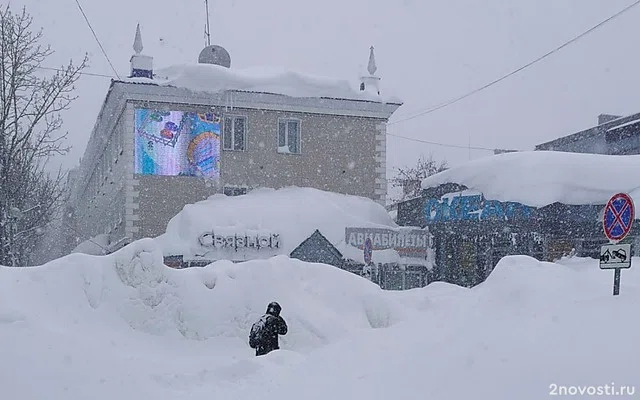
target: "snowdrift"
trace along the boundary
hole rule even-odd
[[[40,267],[22,269],[0,268],[0,323],[19,322],[47,327],[56,330],[73,325],[78,331],[101,329],[133,330],[149,334],[200,340],[218,337],[225,337],[246,342],[251,324],[263,314],[268,303],[276,299],[283,306],[283,314],[291,324],[290,332],[283,340],[290,349],[309,349],[326,344],[354,330],[386,327],[400,320],[404,313],[399,307],[381,296],[381,289],[369,281],[331,266],[306,263],[283,256],[237,264],[223,260],[204,268],[173,270],[163,264],[161,251],[152,239],[143,239],[113,254],[103,257],[74,254]]]
[[[330,266],[300,262],[283,256],[237,264],[222,260],[204,268],[173,270],[162,265],[162,254],[156,242],[146,238],[105,257],[74,254],[37,268],[0,268],[0,385],[6,398],[173,399],[177,398],[210,399],[364,398],[371,399],[538,399],[548,397],[555,384],[574,391],[622,390],[622,386],[637,385],[640,325],[635,317],[640,298],[640,258],[634,258],[632,269],[623,271],[620,296],[611,296],[613,272],[599,270],[597,260],[568,258],[556,263],[543,263],[525,256],[504,257],[485,282],[471,289],[440,283],[404,292],[385,292],[366,280]],[[246,344],[249,326],[272,300],[280,301],[290,332],[281,339],[281,350],[256,359]]]
[[[213,259],[242,260],[256,258],[269,258],[279,254],[288,255],[317,229],[341,251],[345,250],[344,241],[345,227],[399,228],[382,205],[366,198],[335,193],[309,188],[288,187],[279,189],[256,189],[242,196],[231,197],[218,194],[198,203],[186,205],[181,212],[169,221],[166,232],[155,239],[166,255],[181,254],[188,258],[198,255]],[[264,249],[257,252],[253,249],[241,249],[231,252],[216,249],[206,250],[199,244],[198,235],[212,230],[220,234],[251,233],[279,233],[280,248],[274,249]],[[357,256],[361,256],[362,252],[355,250]]]
[[[423,179],[422,188],[434,187],[446,183],[454,183],[461,184],[472,190],[479,190],[488,199],[503,201],[512,201],[535,207],[543,207],[556,202],[572,205],[605,204],[613,194],[620,192],[629,193],[636,202],[640,197],[640,176],[628,172],[640,169],[640,155],[618,156],[570,153],[549,151],[507,153],[480,158]]]
[[[418,300],[417,293],[432,300],[420,315],[388,329],[345,340],[323,348],[303,360],[276,369],[266,370],[247,387],[226,393],[239,399],[268,392],[268,399],[295,398],[303,393],[305,399],[350,398],[383,399],[395,398],[410,399],[543,399],[563,389],[569,393],[621,393],[623,386],[637,386],[637,362],[640,350],[635,341],[640,333],[640,324],[634,316],[640,299],[640,274],[635,270],[623,271],[620,297],[611,296],[613,272],[599,270],[595,260],[562,260],[564,265],[539,262],[528,257],[515,256],[502,259],[486,282],[472,289],[453,288],[448,285],[439,284],[411,292],[408,297]],[[640,259],[633,259],[637,266]]]

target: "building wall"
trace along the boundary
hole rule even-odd
[[[264,112],[253,110],[236,110],[224,114],[243,115],[248,116],[247,147],[246,151],[224,151],[222,155],[222,180],[225,185],[237,186],[278,188],[286,186],[302,186],[372,198],[376,198],[376,161],[377,121],[373,119],[286,112]],[[278,120],[282,118],[295,118],[301,120],[301,154],[285,154],[277,152]]]
[[[137,182],[135,196],[130,197],[133,201],[131,214],[127,216],[130,227],[130,234],[132,238],[155,237],[165,232],[169,220],[181,211],[185,205],[203,200],[217,192],[217,188],[207,184],[203,180],[196,177],[186,177],[178,176],[174,177],[162,176],[136,175]]]
[[[559,151],[581,153],[619,155],[640,154],[640,114],[634,114],[625,117],[621,117],[610,115],[600,115],[598,120],[599,125],[583,131],[553,140],[536,146],[534,150]]]
[[[222,150],[221,161],[221,179],[217,185],[195,177],[135,175],[128,186],[130,190],[127,199],[127,221],[130,237],[153,237],[163,233],[169,220],[187,204],[203,200],[215,193],[220,193],[225,186],[253,188],[263,187],[278,188],[289,186],[311,187],[323,190],[367,197],[384,203],[386,195],[386,126],[381,119],[371,118],[245,109],[230,109],[144,102],[128,104],[127,109],[127,123],[126,132],[130,132],[127,143],[131,166],[133,166],[133,111],[135,107],[154,108],[176,111],[210,112],[247,117],[246,148],[243,152]],[[278,121],[282,118],[295,118],[301,121],[301,154],[284,154],[277,151]]]
[[[608,154],[615,155],[631,155],[640,154],[640,124],[636,123],[636,124],[625,126],[618,128],[613,128],[607,131],[606,136],[606,140],[608,147]]]
[[[127,114],[126,110],[113,118],[118,122],[112,125],[98,123],[88,145],[88,150],[98,155],[95,159],[84,159],[80,167],[83,174],[79,176],[71,200],[69,210],[74,216],[65,223],[73,240],[68,240],[66,252],[71,251],[76,244],[101,233],[109,233],[118,238],[125,237],[125,217],[126,177],[133,159],[127,148],[124,133],[127,122]]]
[[[581,135],[577,135],[573,137],[567,137],[566,140],[556,140],[556,141],[536,146],[536,150],[569,152],[576,153],[601,154],[608,154],[609,152],[608,146],[605,137],[605,132],[599,132],[595,129],[588,134]]]
[[[386,204],[386,120],[401,104],[314,98],[292,98],[266,93],[237,92],[208,94],[171,87],[113,82],[89,139],[83,158],[75,171],[65,215],[73,214],[65,223],[69,228],[65,254],[79,242],[102,233],[110,233],[114,239],[155,236],[165,231],[167,222],[187,204],[196,202],[216,193],[222,193],[225,186],[253,188],[262,187],[306,186],[330,191],[367,197]],[[134,107],[242,115],[247,117],[246,151],[221,151],[221,181],[213,185],[196,177],[167,177],[134,175]],[[284,154],[277,152],[278,118],[297,118],[301,120],[301,154]]]

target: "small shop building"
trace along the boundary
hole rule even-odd
[[[566,256],[599,257],[600,246],[608,242],[603,229],[602,216],[605,205],[612,195],[622,192],[637,198],[640,193],[640,177],[630,171],[640,171],[640,156],[616,156],[536,151],[500,154],[476,160],[429,177],[422,182],[422,196],[398,204],[397,224],[427,228],[433,238],[433,279],[471,287],[484,281],[501,258],[508,255],[527,255],[542,261],[553,261]],[[636,250],[640,236],[637,223],[624,241],[633,243]]]
[[[258,189],[241,196],[215,195],[204,201],[188,205],[169,222],[166,233],[155,239],[163,250],[165,265],[175,268],[204,267],[218,260],[229,260],[237,262],[283,255],[309,262],[328,264],[362,276],[389,290],[402,290],[425,286],[432,280],[431,267],[433,263],[432,239],[428,229],[397,226],[384,207],[371,199],[323,191],[316,189],[291,187],[279,189]]]

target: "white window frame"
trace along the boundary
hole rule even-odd
[[[298,118],[284,117],[282,118],[278,118],[278,121],[276,129],[276,151],[280,154],[287,154],[298,155],[302,154],[302,120]],[[280,132],[279,127],[282,122],[285,122],[285,147],[289,148],[288,141],[288,122],[297,122],[298,126],[298,147],[297,152],[281,151],[279,146],[280,140]]]
[[[222,117],[222,147],[223,151],[230,151],[243,152],[247,150],[248,126],[248,116],[244,115],[232,114],[224,114]],[[238,150],[235,149],[235,135],[234,131],[236,119],[240,119],[240,118],[244,120],[244,132],[243,134],[244,138],[243,144],[243,148]],[[226,123],[228,117],[232,120],[231,129],[231,148],[225,147],[225,139]]]

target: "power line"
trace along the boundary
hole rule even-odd
[[[96,77],[113,78],[113,76],[104,74],[93,73],[85,72],[77,72],[81,75],[94,76]],[[37,66],[38,69],[54,71],[59,72],[64,72],[65,70],[58,68],[49,67]]]
[[[443,143],[439,142],[429,141],[398,135],[388,133],[385,135],[395,137],[411,141],[445,147],[453,148],[479,150],[494,151],[495,149],[480,147],[457,145]],[[79,74],[84,75],[107,78],[113,79],[113,76],[108,75],[104,74],[83,72],[79,72]],[[64,72],[64,69],[50,67],[46,67],[38,66],[39,69],[55,71],[60,72]]]
[[[494,151],[495,149],[486,148],[482,147],[472,147],[460,145],[456,145],[437,142],[422,140],[388,133],[385,135],[395,137],[411,141],[439,146],[453,148],[479,150]],[[81,75],[86,75],[91,76],[108,78],[112,79],[113,77],[109,75],[96,73],[92,73],[80,72]],[[39,69],[62,72],[65,71],[59,68],[46,67],[38,66]]]
[[[80,4],[79,0],[75,0],[77,5],[85,20],[93,35],[101,50],[103,54],[107,60],[111,68],[115,74],[118,79],[120,79],[120,78],[117,72],[98,38],[97,35],[89,21],[81,5]]]
[[[543,55],[513,71],[495,80],[461,96],[431,108],[418,113],[412,116],[388,123],[388,125],[392,125],[414,119],[419,117],[436,111],[456,103],[467,98],[492,86],[543,60],[544,59],[566,47],[584,37],[598,28],[640,4],[640,0],[638,0],[617,13],[606,19],[570,40]]]
[[[416,142],[434,145],[444,147],[464,149],[466,150],[470,149],[475,150],[490,151],[492,152],[496,150],[496,148],[492,148],[473,146],[469,146],[449,144],[413,138],[388,133],[385,135],[403,139]],[[516,150],[519,151],[521,150]]]

